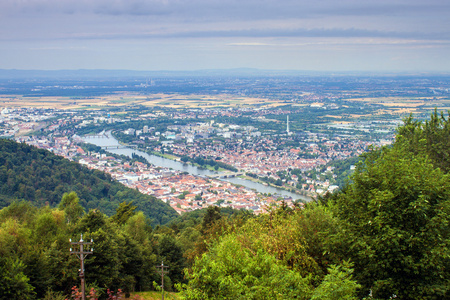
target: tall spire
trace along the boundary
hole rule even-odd
[[[287,117],[287,126],[286,131],[289,136],[290,131],[289,126],[289,114]]]

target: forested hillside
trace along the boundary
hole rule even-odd
[[[75,191],[79,197],[81,206],[87,211],[95,208],[108,215],[113,215],[120,202],[133,201],[137,208],[150,218],[152,225],[165,224],[177,216],[176,212],[168,205],[152,196],[144,195],[119,183],[112,180],[110,175],[97,170],[91,170],[77,163],[55,155],[48,151],[6,139],[0,139],[0,208],[8,205],[15,199],[29,201],[39,207],[47,204],[54,208],[60,202],[64,193]]]

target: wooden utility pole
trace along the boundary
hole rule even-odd
[[[79,250],[70,248],[70,253],[72,254],[76,254],[77,256],[80,260],[80,270],[79,276],[81,280],[81,286],[82,300],[85,300],[85,275],[84,264],[84,260],[88,254],[92,254],[93,252],[93,248],[90,249],[90,251],[85,251],[84,248],[85,245],[91,245],[93,244],[93,240],[91,238],[91,242],[87,242],[83,241],[83,237],[81,233],[81,237],[79,242],[72,242],[71,238],[70,241],[69,239],[71,245],[75,245],[79,246]]]
[[[160,263],[162,264],[155,267],[160,269],[160,270],[162,283],[161,285],[162,291],[162,298],[160,299],[164,300],[164,274],[167,274],[168,272],[169,271],[164,270],[168,268],[168,266],[164,266],[163,262]]]

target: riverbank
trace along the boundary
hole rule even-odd
[[[279,189],[292,193],[296,194],[299,196],[307,197],[313,199],[317,196],[314,194],[306,192],[308,191],[299,190],[293,187],[281,186],[274,185],[266,182],[257,178],[245,175],[240,175],[239,178],[246,180],[251,181],[255,183],[274,188]],[[188,162],[182,162],[180,157],[175,155],[171,154],[162,153],[154,151],[145,151],[145,149],[139,148],[140,150],[150,154],[172,160],[178,162],[193,166],[199,168],[209,170],[213,172],[226,172],[230,170],[220,168],[216,170],[213,166],[208,165],[200,165],[196,163]],[[239,171],[244,173],[244,171]]]
[[[142,151],[147,153],[148,154],[158,156],[163,158],[170,159],[176,161],[180,161],[179,157],[172,155],[158,152],[154,151],[147,151],[146,149],[138,147],[138,149]]]
[[[119,142],[110,132],[106,132],[106,134],[101,136],[88,136],[84,137],[84,140],[89,143],[102,147],[114,145],[119,145],[122,147],[114,148],[108,148],[108,152],[130,156],[138,155],[143,157],[150,163],[155,166],[165,168],[182,172],[205,178],[208,177],[216,177],[218,173],[217,170],[207,169],[182,162],[178,157],[172,155],[159,153],[159,156],[152,153],[147,149],[138,150],[134,148],[127,147]],[[297,194],[281,188],[270,186],[242,178],[236,177],[229,178],[223,178],[219,180],[237,185],[239,185],[266,195],[270,194],[285,197],[289,197],[294,200],[310,201],[312,199],[306,196]]]
[[[289,192],[294,193],[300,195],[298,196],[308,197],[311,199],[317,198],[316,197],[316,195],[311,193],[309,193],[306,191],[296,189],[293,187],[287,188],[289,187],[281,186],[282,187],[274,185],[273,185],[259,179],[254,178],[250,176],[244,175],[242,175],[238,177],[243,179],[251,181],[256,183],[275,188],[282,189]]]
[[[214,172],[225,172],[229,170],[222,168],[219,167],[217,170],[213,167],[209,165],[201,165],[196,163],[188,162],[183,162],[179,156],[177,156],[170,154],[163,153],[152,151],[146,151],[146,150],[142,148],[137,148],[140,150],[147,153],[148,154],[168,159],[188,165],[207,170]]]

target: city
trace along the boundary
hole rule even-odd
[[[236,91],[232,95],[214,94],[206,95],[149,94],[149,91],[108,97],[81,97],[73,102],[66,102],[64,98],[40,97],[38,103],[27,97],[2,95],[3,105],[0,120],[0,134],[48,150],[92,168],[107,172],[116,180],[143,193],[152,195],[170,204],[179,214],[213,205],[251,210],[258,214],[275,203],[285,202],[291,205],[341,189],[357,160],[343,169],[335,169],[334,163],[357,157],[372,147],[378,148],[391,144],[396,129],[408,112],[426,116],[429,104],[448,105],[446,86],[427,83],[425,88],[414,85],[407,89],[390,92],[377,80],[376,91],[361,87],[361,81],[350,78],[343,80],[357,85],[350,97],[346,88],[331,90],[316,89],[312,83],[303,93],[284,84],[285,90],[271,89],[270,95],[254,85],[251,93],[245,92],[245,86],[253,84],[250,78],[240,81],[242,92]],[[155,165],[144,160],[131,162],[131,153],[121,157],[110,154],[120,147],[126,147],[179,162],[211,170],[215,175],[202,176],[164,166]],[[88,135],[112,133],[113,145],[103,145],[94,151],[88,151],[85,145]],[[230,177],[239,176],[243,182],[253,181],[261,187],[273,187],[286,193],[263,192],[224,180],[219,177]],[[203,92],[218,82],[216,78],[190,81],[196,88]],[[416,89],[417,100],[405,102],[401,99]],[[44,103],[60,103],[61,108],[47,108]],[[155,87],[156,78],[152,83],[137,86],[146,89]],[[35,87],[30,92],[42,91],[49,88]],[[266,79],[278,86],[281,81]],[[29,101],[29,107],[22,106],[24,101]],[[324,80],[319,79],[316,84],[323,84]]]
[[[173,103],[161,106],[141,103],[143,95],[126,94],[78,99],[76,104],[69,99],[70,107],[64,107],[68,99],[18,97],[13,106],[10,96],[3,96],[5,106],[0,111],[0,133],[2,137],[50,151],[90,169],[106,173],[113,182],[121,183],[132,190],[164,202],[179,218],[195,216],[196,212],[207,212],[201,224],[190,223],[192,227],[180,229],[181,223],[172,223],[169,227],[157,225],[153,232],[158,237],[150,245],[162,257],[163,241],[169,237],[181,245],[171,244],[170,251],[175,251],[187,259],[210,233],[201,231],[207,215],[214,209],[250,214],[255,218],[269,220],[279,214],[281,222],[286,222],[280,236],[282,241],[287,240],[289,245],[295,245],[296,239],[290,240],[292,234],[314,231],[321,225],[323,233],[336,229],[330,219],[316,220],[318,210],[326,206],[327,197],[342,195],[352,173],[361,157],[372,150],[386,147],[383,152],[388,153],[400,126],[408,121],[408,114],[419,118],[432,111],[432,104],[441,109],[449,105],[449,97],[443,96],[435,99],[427,95],[411,101],[400,98],[383,97],[374,99],[341,100],[338,91],[331,102],[323,99],[321,103],[311,94],[312,100],[296,100],[295,105],[273,100],[263,101],[261,97],[247,98],[245,106],[233,96],[216,98],[222,104],[212,107],[209,97],[192,95],[168,95],[155,97]],[[88,204],[89,212],[83,218],[91,218],[107,205],[113,197],[109,195],[94,204]],[[18,184],[18,189],[38,196],[45,205],[41,211],[51,208],[42,193]],[[280,234],[269,221],[264,242]],[[123,208],[132,207],[135,196],[128,202],[122,202],[110,220],[114,220]],[[177,107],[175,97],[180,97],[184,107]],[[390,170],[388,165],[381,175],[382,181]],[[172,276],[180,276],[184,272],[180,267]],[[98,186],[97,190],[108,190],[108,184]],[[122,227],[134,231],[136,223]],[[141,212],[131,218],[135,223],[135,217],[145,217]],[[149,198],[140,203],[144,205],[154,200]],[[60,107],[49,108],[54,102],[58,102]],[[12,177],[4,182],[14,185]],[[226,219],[233,223],[244,219]],[[397,170],[409,172],[413,167]],[[8,178],[9,171],[5,171],[3,178]],[[260,235],[252,230],[251,237]],[[84,188],[84,192],[90,193],[90,188]],[[244,227],[253,224],[250,219]],[[223,99],[230,102],[223,106]],[[220,226],[230,226],[219,222]]]

